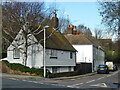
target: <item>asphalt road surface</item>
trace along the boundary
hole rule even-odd
[[[92,88],[102,88],[102,90],[103,90],[104,87],[105,89],[106,90],[106,88],[113,88],[117,89],[118,87],[118,83],[120,83],[119,81],[120,79],[120,71],[116,71],[114,72],[110,72],[110,74],[97,74],[97,73],[91,76],[82,77],[78,78],[69,79],[57,80],[53,79],[39,80],[21,80],[13,78],[9,79],[5,78],[1,79],[3,80],[2,83],[2,87],[5,88],[73,88],[82,90],[83,89],[88,90],[86,89]],[[112,90],[114,89],[110,89],[108,90]],[[97,89],[93,89],[95,90]]]
[[[62,88],[64,87],[60,87],[51,85],[42,84],[41,82],[41,84],[37,82],[33,81],[29,82],[31,81],[21,80],[11,79],[7,79],[3,78],[2,81],[2,88]]]

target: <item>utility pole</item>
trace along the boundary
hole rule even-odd
[[[45,26],[44,29],[44,48],[43,52],[44,50],[43,56],[44,68],[44,79],[46,76],[46,70],[45,57],[45,41],[46,37],[45,34],[46,30],[45,32],[46,28],[50,27],[49,26]]]

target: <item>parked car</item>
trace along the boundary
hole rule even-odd
[[[117,65],[114,64],[113,67],[114,72],[115,71],[118,70]]]
[[[111,61],[107,61],[106,64],[111,72],[112,70],[113,72],[114,67],[113,66],[113,62]]]
[[[97,73],[99,74],[100,73],[105,73],[109,74],[109,70],[108,66],[104,64],[105,65],[99,65],[97,69]]]

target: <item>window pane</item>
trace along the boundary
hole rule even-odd
[[[14,51],[14,58],[20,58],[20,50],[16,49]]]
[[[53,73],[57,73],[57,67],[53,67],[52,70]]]
[[[72,59],[72,52],[70,52],[70,59]]]
[[[57,57],[57,50],[51,50],[51,57]]]

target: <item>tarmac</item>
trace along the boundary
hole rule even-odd
[[[14,74],[2,73],[2,78],[12,78],[26,80],[36,80],[34,81],[38,80],[36,81],[41,80],[62,80],[71,79],[75,79],[84,77],[91,76],[96,74],[96,72],[92,72],[94,73],[89,73],[87,74],[74,76],[66,77],[50,78],[47,78],[36,76],[20,75]]]

